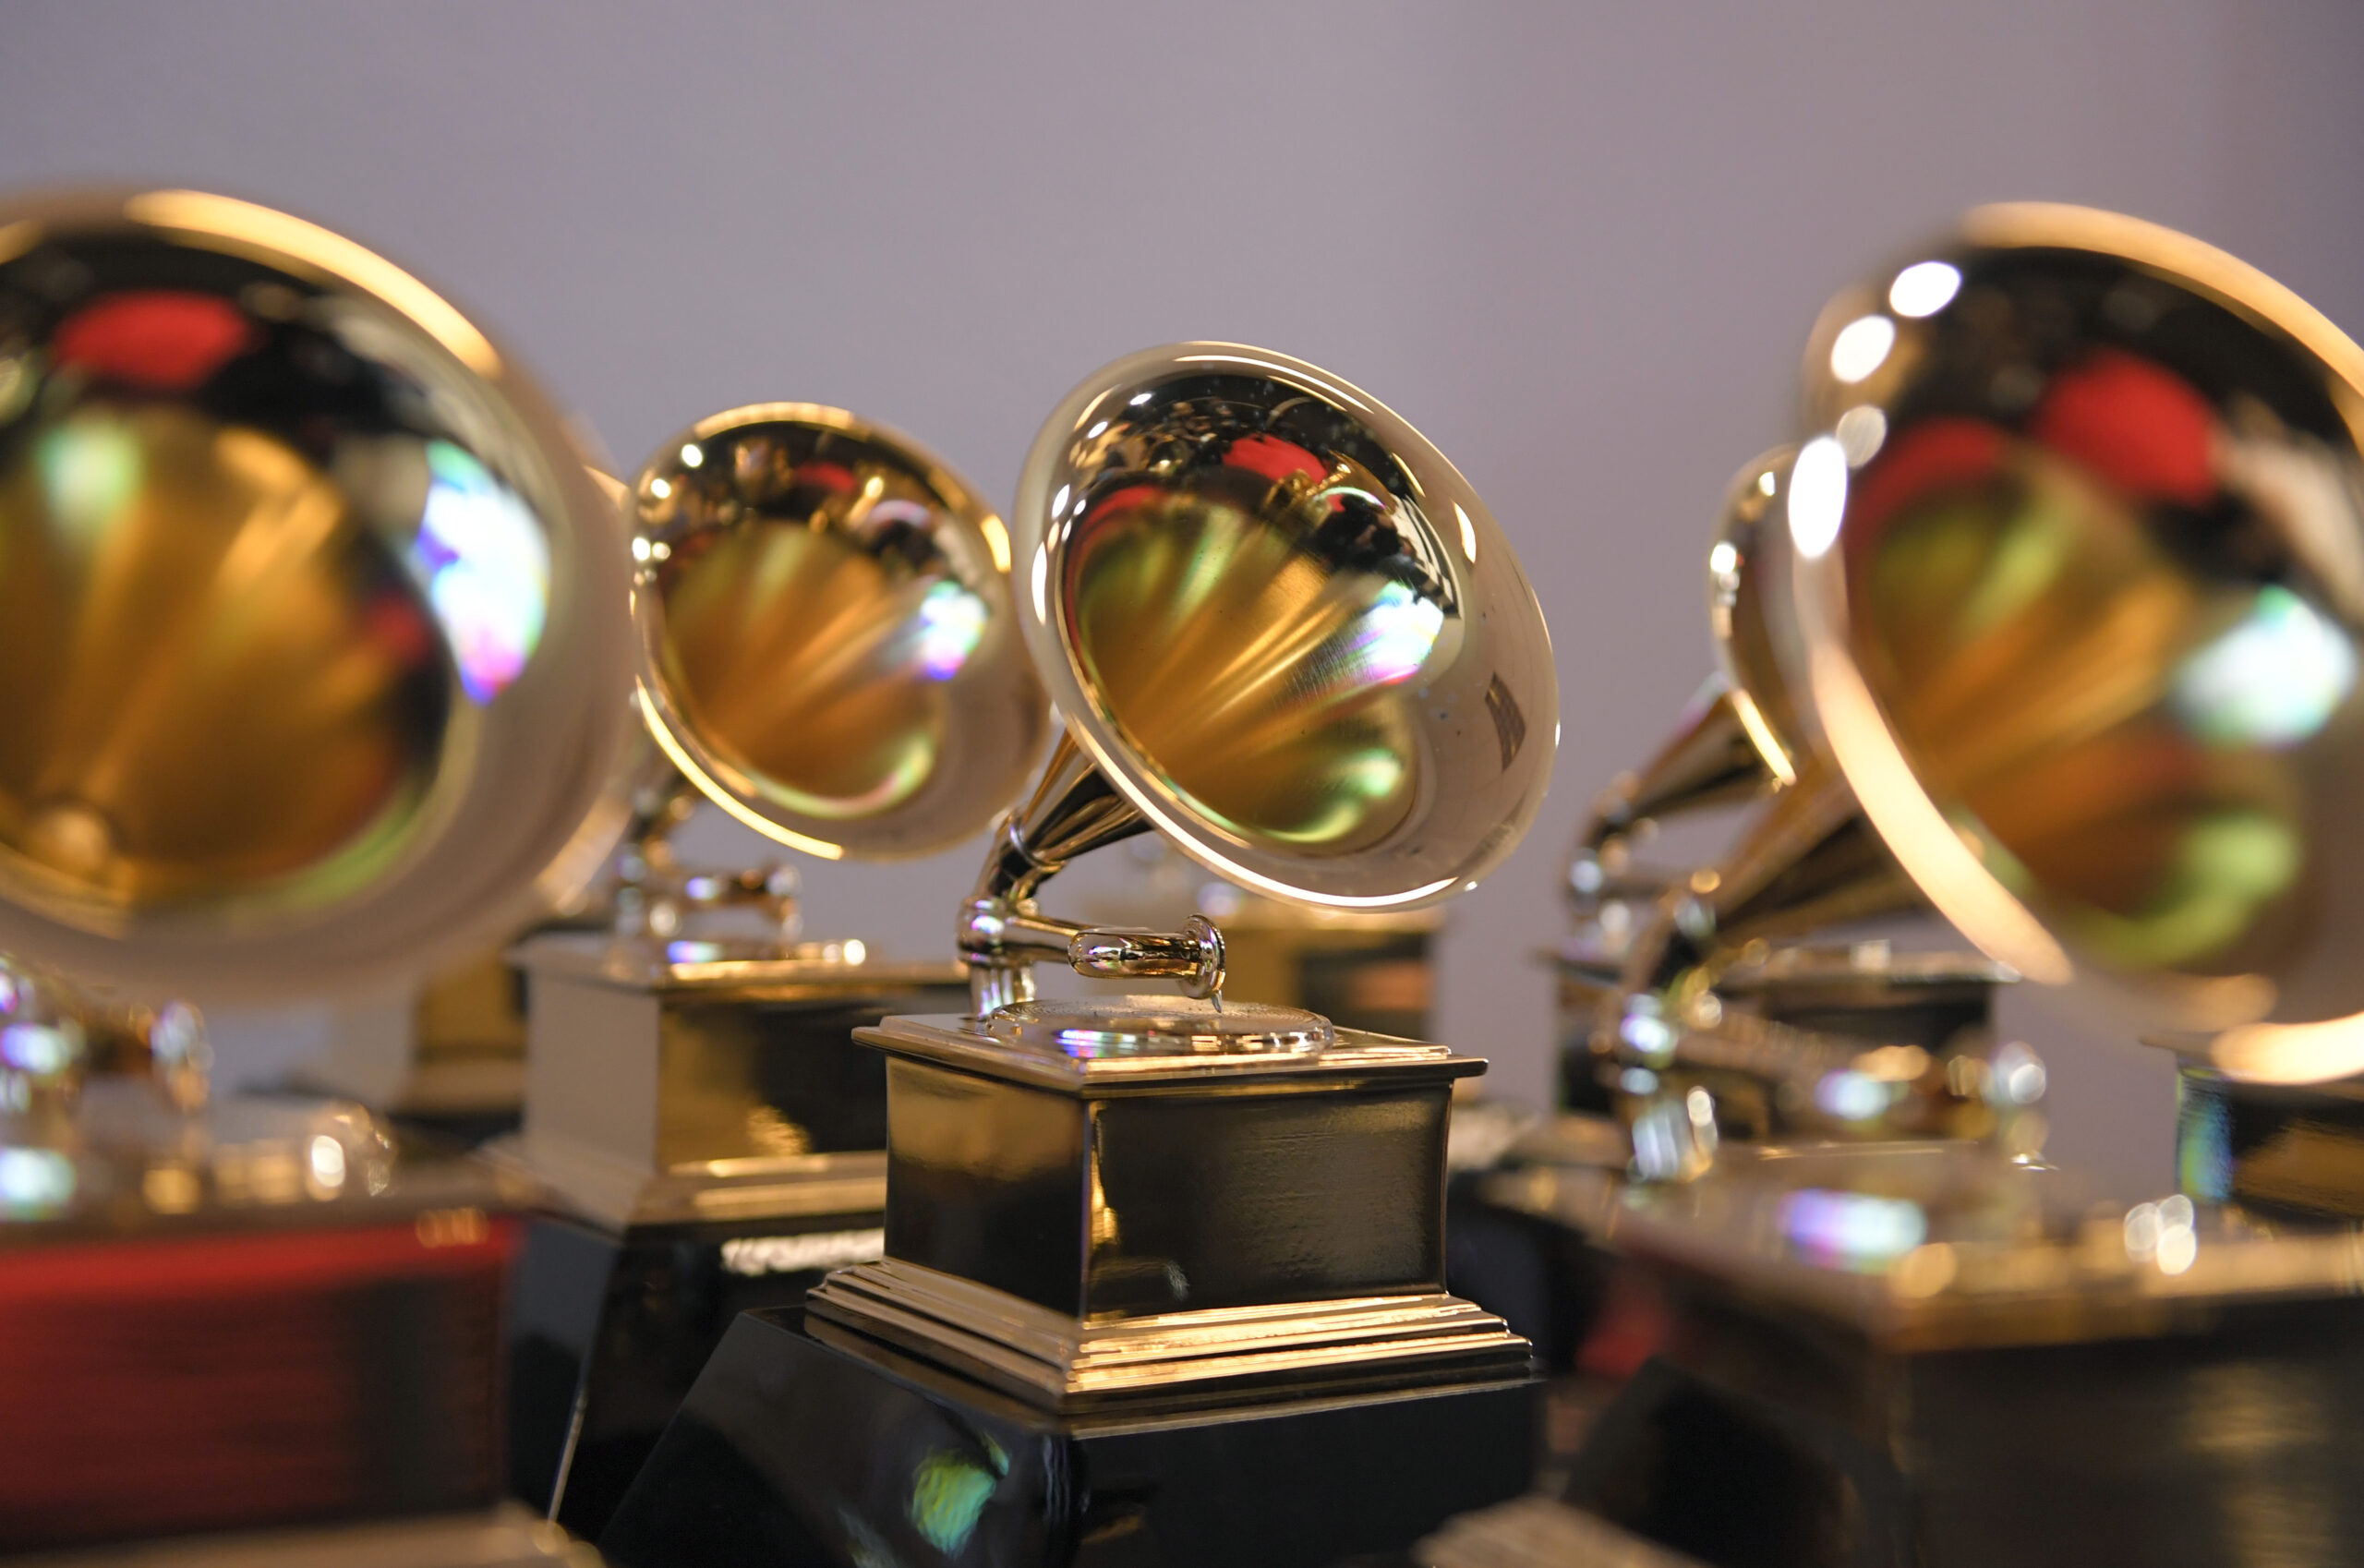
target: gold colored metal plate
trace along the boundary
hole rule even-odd
[[[1146,995],[1016,1003],[1003,1007],[977,1023],[980,1034],[1035,1051],[1080,1058],[1120,1057],[1188,1057],[1314,1055],[1327,1049],[1336,1034],[1329,1019],[1297,1008],[1248,1003],[1217,1003],[1181,997]]]
[[[438,632],[393,559],[329,475],[282,437],[179,405],[85,396],[78,406],[22,443],[0,476],[0,520],[9,568],[0,578],[0,676],[12,722],[0,731],[0,838],[46,877],[122,906],[239,895],[289,883],[351,884],[400,846],[432,782],[452,706]],[[409,480],[422,492],[428,483],[423,461]]]

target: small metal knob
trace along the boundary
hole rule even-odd
[[[1225,973],[1224,944],[1219,929],[1202,917],[1192,915],[1179,933],[1117,928],[1092,928],[1074,935],[1068,946],[1068,960],[1078,973],[1097,978],[1171,978],[1178,981],[1185,994],[1200,999],[1219,995]]]

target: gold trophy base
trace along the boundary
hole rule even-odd
[[[1152,1397],[1164,1404],[1193,1393],[1235,1399],[1256,1388],[1363,1392],[1429,1381],[1526,1381],[1531,1347],[1493,1315],[1441,1291],[1216,1309],[1099,1321],[1079,1320],[923,1265],[888,1259],[836,1272],[808,1297],[807,1311],[945,1365],[1039,1406],[1065,1412]]]

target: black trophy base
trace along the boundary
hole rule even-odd
[[[1539,1385],[1517,1381],[1361,1398],[1293,1398],[1169,1413],[1134,1403],[1120,1415],[1055,1416],[792,1309],[744,1313],[734,1323],[600,1538],[601,1552],[621,1568],[839,1568],[889,1562],[910,1568],[1036,1564],[1078,1568],[1307,1568],[1408,1562],[1403,1552],[1449,1516],[1521,1494],[1532,1478]]]
[[[1834,1337],[1803,1333],[1781,1343],[1751,1329],[1752,1346],[1707,1336],[1685,1346],[1716,1369],[1653,1359],[1627,1384],[1591,1431],[1564,1499],[1713,1568],[2087,1568],[2094,1563],[2177,1568],[2364,1562],[2364,1447],[2353,1414],[2364,1405],[2364,1306],[2351,1298],[2289,1301],[2219,1311],[2154,1338],[1878,1355],[1852,1363]]]
[[[875,1255],[880,1243],[879,1216],[873,1212],[735,1224],[634,1225],[620,1235],[555,1216],[537,1219],[529,1229],[518,1269],[510,1322],[509,1473],[511,1493],[586,1540],[597,1538],[736,1315],[748,1309],[798,1305],[829,1270]]]

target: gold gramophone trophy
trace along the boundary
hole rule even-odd
[[[2364,766],[2357,647],[2364,619],[2364,355],[2304,302],[2221,251],[2134,220],[2071,208],[1982,209],[1957,235],[1837,302],[1808,351],[1806,440],[1783,482],[1796,641],[1781,657],[1805,742],[1791,784],[1721,862],[1708,896],[1664,899],[1634,943],[1652,977],[1616,1014],[1687,1029],[1706,1018],[1682,977],[1718,963],[1720,909],[1809,859],[1860,813],[1922,894],[1990,958],[2033,983],[2081,986],[2137,1033],[2186,1053],[2186,1166],[2222,1184],[2128,1204],[2032,1158],[1956,1142],[1726,1144],[1684,1180],[1614,1183],[1574,1169],[1528,1171],[1502,1184],[1619,1251],[1665,1306],[1659,1351],[1598,1419],[1567,1499],[1710,1565],[2349,1562],[2364,1545],[2364,1451],[2347,1439],[2364,1259],[2353,1228],[2213,1201],[2238,1186],[2239,1152],[2211,1168],[2191,1147],[2208,1104],[2272,1094],[2322,1108],[2310,1134],[2329,1148],[2349,1086],[2298,1087],[2356,1070],[2364,978],[2350,951],[2364,923],[2363,841],[2345,825]],[[2314,1187],[2358,1192],[2318,1163]]]
[[[519,1491],[580,1535],[596,1537],[732,1318],[745,1309],[797,1304],[826,1270],[879,1255],[886,1176],[886,1071],[852,1034],[890,1012],[959,1008],[967,994],[958,960],[897,961],[855,940],[802,936],[792,865],[705,869],[681,861],[669,834],[699,799],[808,856],[888,859],[931,854],[974,837],[1016,797],[1043,739],[1046,704],[1014,623],[1007,528],[967,482],[911,440],[833,408],[784,404],[739,408],[707,418],[661,446],[631,491],[641,706],[659,754],[633,782],[635,814],[609,893],[613,929],[537,935],[517,950],[529,984],[528,1086],[523,1135],[505,1152],[562,1195],[565,1214],[536,1225],[520,1293],[513,1430]]]
[[[1708,560],[1709,617],[1719,666],[1668,741],[1640,771],[1621,776],[1597,801],[1566,874],[1577,930],[1554,954],[1564,1020],[1563,1104],[1577,1114],[1617,1114],[1628,1138],[1594,1140],[1658,1178],[1710,1158],[1719,1140],[1970,1138],[2027,1153],[2042,1146],[2042,1064],[2024,1043],[1998,1041],[1993,1030],[1992,994],[2013,971],[1981,954],[1910,941],[1931,907],[1859,810],[1800,826],[1793,814],[1817,799],[1813,774],[1828,766],[1805,742],[1781,660],[1797,644],[1785,501],[1794,449],[1779,448],[1750,463],[1731,484]],[[1662,826],[1741,814],[1741,842],[1721,857],[1672,867],[1647,861]],[[1692,1088],[1707,1090],[1715,1119],[1700,1124]],[[1563,1147],[1587,1141],[1560,1131]]]
[[[2042,1147],[2044,1067],[2029,1045],[1996,1034],[1992,997],[2011,971],[1933,927],[1929,905],[1859,812],[1762,876],[1758,862],[1715,859],[1717,845],[1795,808],[1800,768],[1816,767],[1776,650],[1795,648],[1784,490],[1794,450],[1783,447],[1746,464],[1728,486],[1707,561],[1707,609],[1717,667],[1655,754],[1595,797],[1564,874],[1574,932],[1544,955],[1557,985],[1562,1064],[1558,1113],[1513,1129],[1493,1164],[1509,1169],[1587,1167],[1604,1184],[1697,1175],[1725,1144],[1940,1138],[1984,1142],[2015,1154]],[[1634,1302],[1606,1297],[1614,1271],[1589,1236],[1551,1220],[1566,1175],[1538,1176],[1540,1200],[1517,1177],[1481,1174],[1455,1186],[1459,1279],[1469,1295],[1519,1325],[1550,1371],[1611,1369],[1631,1361]],[[1703,954],[1666,937],[1712,928],[1714,940]]]
[[[470,320],[414,278],[355,243],[280,212],[199,192],[162,190],[18,203],[0,212],[0,1551],[64,1550],[163,1536],[187,1539],[139,1560],[491,1563],[556,1559],[565,1543],[518,1510],[502,1511],[501,1339],[521,1189],[477,1166],[402,1163],[368,1114],[335,1103],[208,1098],[194,1018],[139,996],[254,999],[372,986],[466,952],[595,867],[621,821],[601,801],[628,716],[627,581],[621,529],[538,392]]]
[[[1469,485],[1397,415],[1322,370],[1262,350],[1199,343],[1141,353],[1093,375],[1052,415],[1023,469],[1011,543],[1021,628],[1067,727],[1029,801],[1004,822],[958,927],[973,997],[968,1013],[891,1018],[861,1036],[887,1061],[889,1147],[885,1258],[830,1274],[805,1310],[740,1317],[601,1540],[621,1562],[1320,1562],[1405,1546],[1448,1514],[1523,1489],[1533,1435],[1527,1345],[1443,1287],[1444,1146],[1452,1083],[1483,1066],[1443,1046],[1357,1032],[1304,1011],[1223,1001],[1224,935],[1201,916],[1173,931],[1096,928],[1056,918],[1038,901],[1046,880],[1081,853],[1152,829],[1232,882],[1289,899],[1347,909],[1410,908],[1464,890],[1511,850],[1540,802],[1557,737],[1556,683],[1539,609],[1514,555]],[[1047,961],[1108,979],[1172,979],[1183,995],[1038,999],[1031,970]]]

